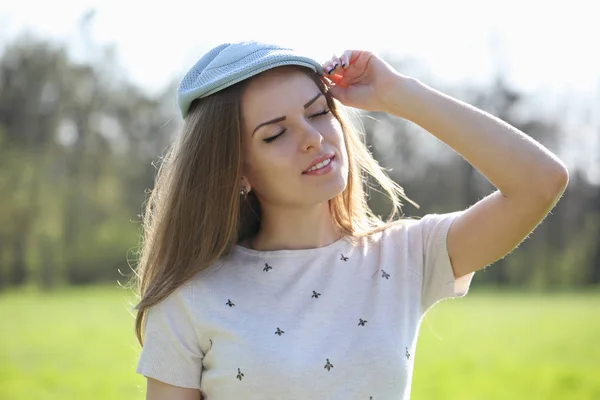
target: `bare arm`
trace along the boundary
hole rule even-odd
[[[147,378],[147,383],[146,400],[201,400],[202,398],[200,391],[196,389],[185,388],[171,385],[165,383],[151,378]]]
[[[482,268],[507,254],[519,244],[549,213],[563,193],[568,182],[568,172],[560,160],[540,144],[508,124],[474,107],[445,95],[415,80],[400,78],[389,105],[391,113],[414,122],[451,147],[487,178],[498,190],[475,204],[456,220],[448,234],[448,249],[456,278]]]

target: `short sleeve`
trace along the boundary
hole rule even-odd
[[[455,280],[447,246],[447,234],[453,222],[464,210],[451,213],[439,214],[427,214],[419,222],[423,246],[422,296],[421,297],[421,313],[425,314],[433,305],[441,300],[449,298],[463,297],[467,294],[474,272]]]
[[[174,386],[200,389],[203,356],[191,318],[193,309],[192,288],[190,284],[185,284],[177,289],[162,301],[148,309],[145,323],[144,344],[138,362],[136,372],[140,374]]]

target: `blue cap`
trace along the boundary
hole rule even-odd
[[[296,65],[309,68],[319,74],[324,74],[321,64],[311,58],[298,54],[294,49],[253,41],[230,43],[221,44],[208,52],[185,74],[180,83],[177,93],[177,103],[183,119],[187,116],[190,105],[195,99],[205,97],[267,70],[280,66],[289,65]]]

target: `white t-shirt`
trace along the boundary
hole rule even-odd
[[[455,280],[447,251],[446,236],[451,223],[460,212],[444,214],[429,214],[419,220],[406,220],[360,242],[355,248],[344,238],[324,247],[302,250],[256,251],[237,246],[231,255],[202,272],[158,304],[148,310],[144,344],[137,367],[137,373],[177,386],[201,389],[207,400],[258,400],[305,399],[350,400],[392,400],[409,399],[418,332],[422,316],[439,300],[467,295],[473,273]]]

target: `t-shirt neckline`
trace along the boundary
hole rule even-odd
[[[345,243],[348,243],[347,237],[344,234],[342,237],[331,243],[325,246],[305,249],[292,249],[270,250],[256,250],[245,247],[238,244],[235,245],[235,251],[243,254],[264,257],[296,257],[314,255],[321,253],[326,253],[335,249],[341,246]]]

